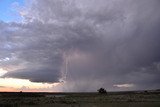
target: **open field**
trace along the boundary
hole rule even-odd
[[[158,91],[134,91],[130,92],[109,92],[108,94],[90,93],[36,93],[16,92],[12,92],[8,93],[2,92],[0,94],[0,107],[54,107],[52,106],[57,107],[118,107],[116,106],[123,107],[160,107],[160,92]]]

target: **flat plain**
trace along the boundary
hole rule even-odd
[[[106,94],[102,94],[95,92],[91,92],[85,93],[81,92],[77,93],[55,93],[41,92],[33,93],[27,92],[1,92],[0,95],[0,107],[160,107],[160,91],[130,91],[126,92],[109,92]]]

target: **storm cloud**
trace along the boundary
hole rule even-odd
[[[15,78],[28,79],[33,82],[40,82],[49,83],[62,82],[62,91],[93,91],[103,86],[109,90],[121,90],[120,88],[115,86],[125,86],[122,84],[132,84],[131,87],[123,90],[136,89],[149,89],[160,88],[160,41],[160,4],[159,0],[106,0],[40,0],[36,0],[21,10],[20,13],[24,19],[22,23],[10,22],[11,23],[0,22],[0,66],[8,70],[8,72],[2,78],[9,78],[7,77]]]

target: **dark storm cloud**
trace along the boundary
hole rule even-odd
[[[28,69],[21,69],[17,71],[12,72],[8,72],[7,75],[3,75],[6,77],[11,77],[15,78],[28,79],[29,77],[30,81],[35,82],[52,82],[50,83],[55,82],[59,82],[58,77],[59,79],[59,71],[52,69],[45,68],[47,69],[42,68],[40,69],[41,68],[37,69],[31,69],[31,71],[28,67]]]
[[[160,10],[160,4],[158,0],[127,0],[129,1],[123,0],[119,1],[113,0],[86,0],[36,0],[30,9],[23,11],[25,20],[24,23],[12,23],[8,24],[1,22],[0,25],[1,30],[0,31],[2,40],[1,53],[1,58],[10,57],[9,61],[2,61],[1,66],[9,67],[15,65],[13,66],[18,68],[15,70],[11,70],[2,77],[10,77],[26,79],[35,82],[57,82],[64,78],[65,61],[68,60],[67,67],[68,67],[66,82],[63,86],[63,91],[93,91],[100,87],[108,87],[109,90],[119,90],[112,85],[119,84],[135,84],[131,89],[155,88],[159,88],[160,64],[160,36],[159,38],[160,32],[159,30],[160,26],[160,14],[158,10]]]

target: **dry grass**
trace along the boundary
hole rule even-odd
[[[54,105],[58,105],[54,107],[85,107],[85,105],[92,105],[96,105],[93,107],[106,107],[103,105],[107,105],[107,107],[116,107],[116,104],[121,104],[124,106],[121,107],[128,107],[126,105],[130,105],[129,107],[132,107],[132,103],[134,105],[139,104],[140,106],[138,107],[149,107],[144,104],[150,105],[150,107],[152,107],[151,105],[153,104],[154,106],[153,107],[160,107],[160,93],[136,93],[129,93],[125,92],[127,93],[110,93],[106,94],[90,93],[0,93],[0,107],[20,107],[24,106],[25,107],[27,106],[32,107],[30,106],[37,107],[43,107],[47,106],[50,107]]]

